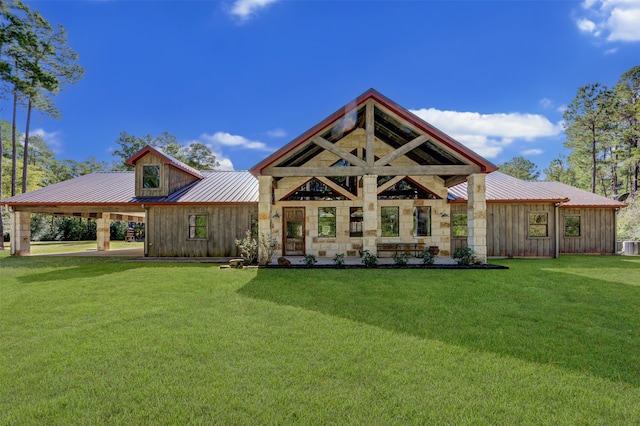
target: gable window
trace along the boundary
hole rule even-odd
[[[581,216],[564,216],[564,237],[581,237]]]
[[[189,239],[207,239],[207,215],[189,215]]]
[[[431,236],[431,207],[423,207],[414,207],[413,214],[413,232],[415,236]]]
[[[529,212],[529,231],[528,233],[529,237],[548,237],[548,212]]]
[[[381,237],[394,237],[399,236],[399,207],[395,206],[396,207],[381,207]]]
[[[160,165],[143,165],[143,180],[142,184],[143,188],[148,189],[155,189],[160,188]]]
[[[452,215],[452,234],[453,238],[464,238],[468,237],[468,228],[467,213],[457,213]]]
[[[350,207],[350,237],[363,237],[363,209],[360,207]]]
[[[336,237],[336,207],[319,207],[318,210],[318,237],[323,238],[329,238]]]

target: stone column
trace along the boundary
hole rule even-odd
[[[271,227],[272,205],[273,177],[269,176],[258,176],[259,188],[258,213],[258,238],[268,238],[273,236]],[[280,240],[279,244],[283,244]]]
[[[97,234],[97,251],[110,251],[110,213],[102,213],[100,217],[96,220]]]
[[[368,250],[372,255],[377,255],[378,218],[377,187],[377,175],[366,175],[362,177],[363,184],[362,188],[363,202],[363,250]]]
[[[474,250],[477,259],[482,263],[486,263],[487,257],[486,227],[487,223],[486,202],[486,197],[485,174],[473,174],[468,176],[467,181],[468,203],[467,209],[468,221],[468,246]]]
[[[10,244],[11,242],[10,254],[16,256],[26,256],[30,255],[30,213],[26,212],[12,211],[10,214]]]

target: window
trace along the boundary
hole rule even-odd
[[[363,237],[363,209],[360,207],[350,207],[350,237]]]
[[[452,215],[452,236],[455,238],[466,238],[468,235],[468,218],[466,213],[458,213]]]
[[[206,215],[189,215],[189,239],[207,239],[207,219]]]
[[[529,237],[548,237],[548,212],[530,212],[529,215]]]
[[[415,236],[431,236],[431,207],[414,207],[413,214],[413,232]]]
[[[327,238],[336,237],[336,207],[319,207],[318,210],[318,236],[321,238]]]
[[[581,216],[565,216],[564,221],[564,237],[581,237]]]
[[[160,188],[160,165],[144,165],[143,168],[143,188],[148,189],[153,189]]]
[[[399,236],[399,207],[381,207],[381,233],[382,237],[392,237]]]

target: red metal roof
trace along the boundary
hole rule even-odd
[[[479,166],[483,172],[488,173],[498,169],[497,167],[476,153],[399,105],[373,89],[370,89],[355,99],[355,103],[358,107],[368,100],[372,100],[390,110],[409,123],[442,143],[450,149],[471,162]],[[265,159],[248,171],[257,176],[261,174],[263,169],[275,163],[281,158],[293,150],[307,142],[313,137],[328,126],[343,117],[347,108],[353,105],[353,101],[346,105]]]
[[[246,171],[203,171],[201,180],[197,181],[166,197],[153,197],[135,198],[135,172],[99,172],[82,176],[30,192],[1,200],[0,203],[12,206],[45,205],[112,205],[129,206],[145,204],[161,204],[184,203],[190,204],[205,203],[258,203],[258,182],[256,178]]]
[[[153,153],[163,159],[163,163],[172,166],[185,172],[199,179],[203,178],[201,172],[187,165],[168,154],[157,148],[147,145],[142,149],[131,157],[125,161],[125,164],[134,167],[138,160],[143,157],[149,153]]]

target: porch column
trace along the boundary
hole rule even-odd
[[[273,180],[271,176],[258,176],[259,188],[258,213],[258,238],[263,237],[268,238],[272,236],[271,227],[272,206],[272,202]]]
[[[468,176],[467,181],[468,202],[467,206],[468,224],[468,246],[474,250],[476,258],[482,263],[486,263],[487,257],[487,246],[486,237],[487,233],[486,228],[487,224],[486,217],[486,197],[485,174],[473,174]]]
[[[363,184],[362,188],[363,204],[363,250],[368,250],[372,255],[377,255],[378,217],[377,188],[377,175],[366,175],[362,177]]]
[[[16,256],[26,256],[30,255],[30,239],[31,235],[30,228],[30,212],[11,211],[10,216],[10,254]]]
[[[97,232],[97,251],[110,251],[110,222],[111,222],[109,213],[102,213],[100,217],[96,220]]]

